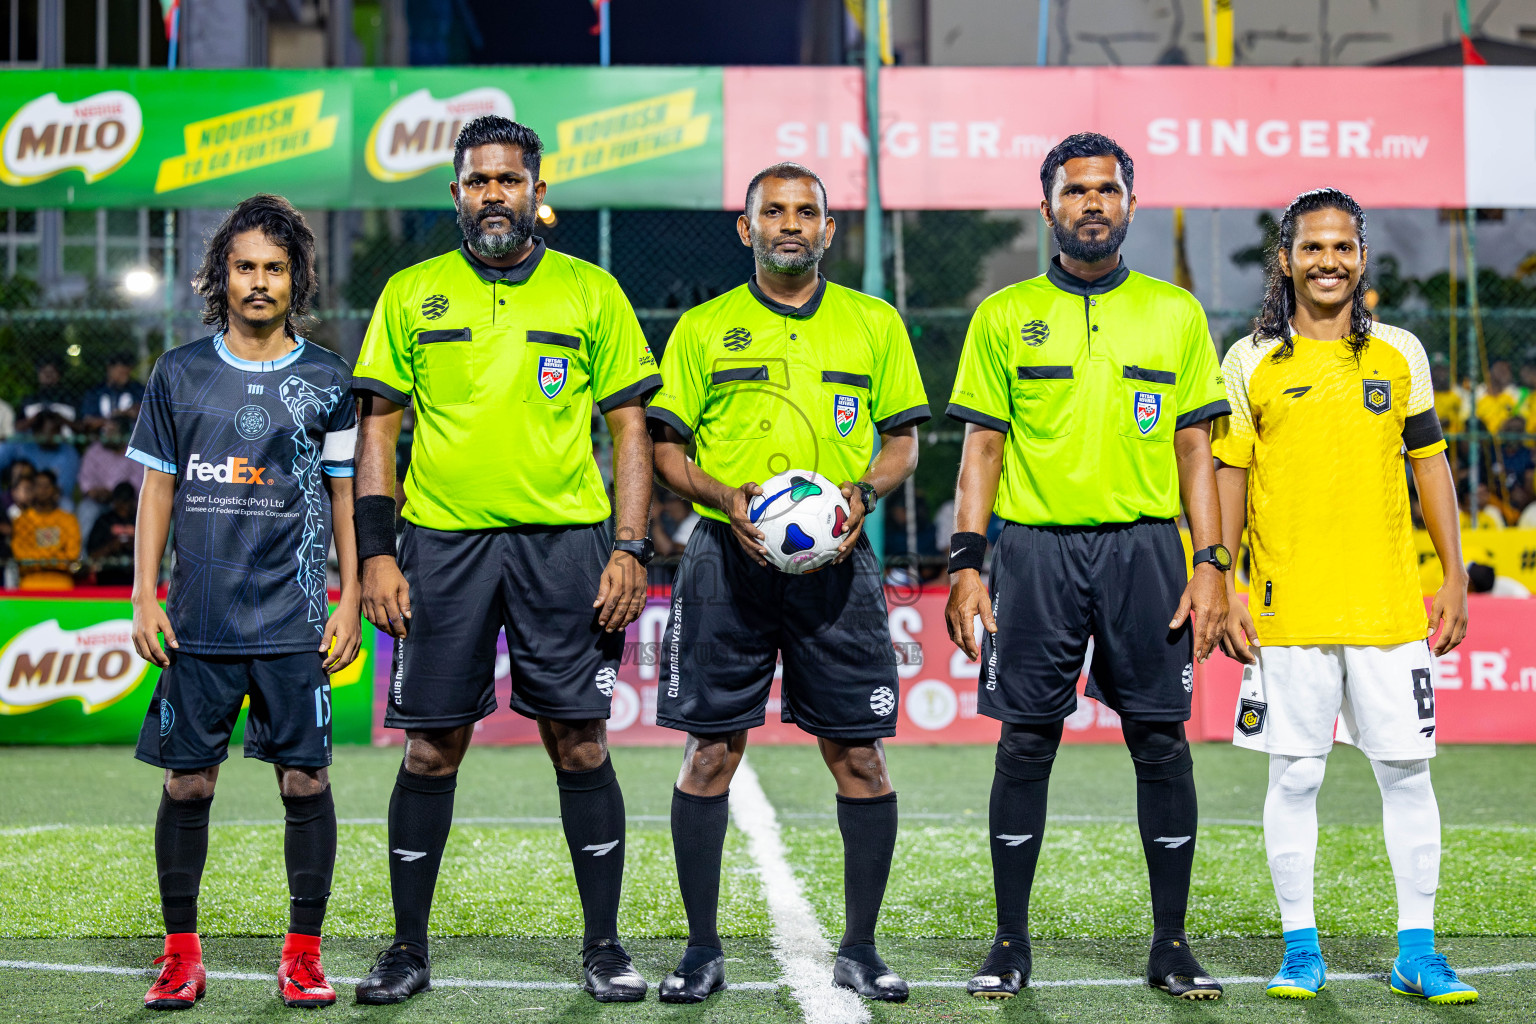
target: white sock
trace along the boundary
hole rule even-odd
[[[1433,929],[1435,893],[1437,888],[1441,848],[1440,817],[1430,778],[1428,760],[1410,761],[1371,761],[1382,794],[1385,841],[1395,880],[1399,906],[1398,929]]]
[[[1316,798],[1325,773],[1326,756],[1306,757],[1270,755],[1270,779],[1264,809],[1264,829],[1266,852],[1279,907],[1283,931],[1314,928],[1314,869],[1318,834]]]

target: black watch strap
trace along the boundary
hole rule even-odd
[[[648,565],[654,557],[654,546],[651,538],[647,537],[639,540],[615,540],[612,550],[625,552],[633,557],[643,565]]]
[[[878,502],[878,494],[874,485],[867,482],[860,481],[857,485],[862,495],[863,509],[866,515],[874,510]]]
[[[1218,571],[1225,572],[1231,569],[1233,562],[1230,552],[1224,545],[1216,544],[1195,552],[1192,557],[1192,567],[1207,563],[1211,563]]]

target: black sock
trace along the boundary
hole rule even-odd
[[[390,802],[388,831],[391,892],[396,924],[394,944],[408,947],[425,957],[427,953],[428,923],[433,895],[443,853],[451,826],[457,773],[441,776],[425,776],[412,773],[401,766]]]
[[[285,860],[290,893],[290,933],[319,936],[331,887],[337,847],[337,824],[332,791],[328,785],[322,792],[308,796],[282,796],[285,812]]]
[[[998,925],[995,939],[1025,942],[1029,939],[1028,907],[1046,823],[1049,781],[1055,750],[1051,727],[1044,727],[1045,744],[1035,744],[1042,752],[1049,751],[1049,757],[1022,757],[1007,748],[1009,727],[1005,726],[1005,740],[999,743],[989,809],[989,829]],[[1060,725],[1054,726],[1054,740],[1059,743]]]
[[[893,792],[872,798],[854,798],[838,794],[836,798],[837,816],[844,847],[845,928],[838,953],[873,967],[884,967],[875,951],[874,932],[887,884],[897,833],[898,816],[897,795]]]
[[[729,817],[728,793],[712,797],[692,795],[674,788],[671,810],[671,826],[679,884],[689,926],[688,944],[690,949],[685,956],[693,955],[693,947],[704,947],[719,952],[722,947],[717,928],[717,916],[723,849]]]
[[[213,797],[181,801],[173,800],[163,788],[155,829],[155,855],[164,922],[167,934],[193,933],[197,932],[197,900],[207,855],[209,814]]]
[[[1158,761],[1133,760],[1137,776],[1137,802],[1139,827],[1148,866],[1153,916],[1153,943],[1171,939],[1185,940],[1185,921],[1198,822],[1197,800],[1189,751],[1185,744],[1174,757]]]
[[[584,949],[602,939],[618,939],[617,915],[620,899],[624,865],[625,809],[622,793],[610,759],[606,757],[600,766],[586,771],[567,771],[556,768],[562,824],[570,852],[584,916]]]

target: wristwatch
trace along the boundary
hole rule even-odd
[[[857,484],[862,496],[864,514],[867,515],[875,510],[878,500],[878,496],[875,486],[869,483],[860,481]]]
[[[1232,568],[1233,560],[1229,551],[1223,544],[1216,544],[1195,552],[1192,559],[1192,568],[1208,562],[1220,571],[1224,573]]]
[[[612,550],[625,552],[633,557],[643,566],[648,565],[654,558],[654,546],[651,538],[647,537],[639,540],[615,540]]]

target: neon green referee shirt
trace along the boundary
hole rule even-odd
[[[464,247],[398,272],[387,283],[374,312],[354,372],[353,387],[403,405],[414,400],[415,421],[403,516],[421,528],[464,530],[526,525],[583,525],[605,521],[611,509],[594,456],[591,437],[593,405],[604,413],[629,400],[647,398],[660,384],[657,367],[630,304],[612,276],[594,265],[548,249],[536,238],[533,253],[511,269],[489,268]]]
[[[822,280],[812,298],[799,308],[779,303],[762,292],[754,279],[685,313],[674,330],[662,357],[663,387],[652,400],[647,417],[669,425],[694,444],[694,460],[706,472],[730,487],[762,481],[790,469],[812,470],[839,484],[859,479],[872,461],[876,434],[928,420],[929,408],[910,342],[898,313],[886,302]],[[728,522],[721,510],[694,505],[701,516]]]
[[[1105,277],[1089,283],[1063,270],[1056,258],[1046,274],[1002,289],[982,301],[971,321],[947,412],[951,417],[1007,433],[1001,478],[994,510],[1003,519],[1030,525],[1090,525],[1176,517],[1180,509],[1177,467],[1172,442],[1175,431],[1231,412],[1203,309],[1188,291],[1121,266]]]

